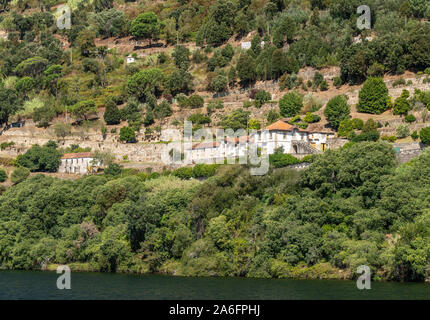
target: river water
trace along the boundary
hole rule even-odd
[[[221,300],[239,300],[243,299],[252,300],[260,300],[334,299],[430,299],[430,284],[416,283],[372,282],[370,290],[358,290],[355,281],[319,280],[298,280],[266,279],[234,278],[193,278],[151,275],[140,275],[93,273],[71,273],[71,290],[59,290],[56,285],[59,275],[54,272],[13,271],[0,271],[0,300],[9,299],[17,300],[24,299],[51,299],[60,300],[81,299],[85,300],[90,299],[102,300],[106,299],[159,300],[206,300],[210,299]]]

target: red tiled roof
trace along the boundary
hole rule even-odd
[[[291,125],[282,120],[278,120],[278,121],[272,124],[265,128],[265,130],[274,131],[278,130],[279,131],[292,131],[293,128],[295,128]]]
[[[225,142],[232,143],[236,144],[241,143],[248,141],[250,141],[250,137],[248,136],[243,136],[239,137],[234,137],[236,138],[231,137],[227,137],[225,138]]]
[[[215,142],[204,142],[196,144],[191,148],[195,149],[199,149],[214,148],[218,147],[218,142],[214,141]]]
[[[89,152],[85,152],[87,153],[68,153],[63,155],[62,159],[71,159],[88,158],[92,158],[92,154]]]

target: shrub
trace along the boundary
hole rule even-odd
[[[104,174],[113,176],[117,176],[121,174],[122,173],[122,169],[120,165],[116,163],[112,163],[104,170]]]
[[[353,125],[352,121],[348,119],[345,119],[341,121],[339,126],[338,129],[338,133],[339,137],[349,137],[354,131]]]
[[[376,62],[375,62],[368,68],[367,73],[370,77],[381,77],[383,76],[385,72],[385,68],[383,65]]]
[[[279,168],[295,164],[300,163],[300,160],[293,156],[289,154],[285,154],[280,152],[276,152],[276,153],[269,156],[269,162],[273,167],[278,168]]]
[[[280,118],[280,114],[274,110],[270,110],[267,115],[267,123],[270,124],[274,123],[275,122]]]
[[[410,123],[414,122],[416,121],[416,117],[414,115],[410,114],[411,115],[407,115],[405,118],[405,122]]]
[[[398,139],[400,139],[408,137],[410,134],[410,130],[408,125],[399,125],[396,129],[396,135]]]
[[[308,123],[312,123],[319,122],[321,119],[322,118],[318,115],[313,114],[310,112],[308,112],[304,118],[303,121]]]
[[[419,137],[419,135],[416,129],[411,135],[412,138],[415,142]]]
[[[397,137],[396,136],[392,136],[384,135],[382,137],[381,135],[381,140],[387,141],[392,143],[396,141]]]
[[[260,122],[256,119],[251,119],[253,118],[249,119],[248,125],[248,129],[253,130],[260,130],[261,128],[261,126]]]
[[[369,132],[364,132],[358,135],[353,136],[351,140],[354,142],[358,142],[371,141],[375,142],[379,139],[380,135],[377,131],[373,131]]]
[[[279,106],[281,111],[281,115],[285,117],[291,117],[297,115],[300,111],[303,106],[303,96],[300,94],[296,92],[289,92],[283,96],[279,102]]]
[[[22,167],[17,167],[12,173],[10,179],[13,184],[18,184],[26,180],[30,174],[30,170],[26,168]]]
[[[301,117],[298,115],[295,116],[288,121],[289,124],[295,124],[300,121],[301,121]]]
[[[4,182],[6,181],[8,177],[6,171],[0,168],[0,183]]]
[[[208,178],[215,175],[216,170],[217,166],[213,164],[212,165],[204,164],[198,164],[194,166],[193,171],[193,177],[196,178]]]
[[[323,80],[320,85],[320,90],[323,91],[327,91],[329,88],[329,86],[326,80]]]
[[[377,131],[378,125],[378,123],[371,118],[366,121],[366,122],[363,126],[362,131],[365,132],[372,132]]]
[[[380,114],[387,110],[388,104],[389,99],[388,90],[382,78],[368,78],[364,83],[362,88],[359,93],[359,102],[356,109],[360,112],[375,114]]]
[[[335,77],[333,80],[333,84],[336,88],[340,88],[342,85],[342,79],[339,77]]]
[[[172,172],[173,176],[177,177],[183,180],[188,180],[192,178],[193,178],[193,168],[189,167],[183,167],[176,169],[173,173]]]
[[[121,141],[130,142],[135,142],[135,131],[130,127],[122,127],[120,130],[120,139]]]
[[[426,144],[430,144],[430,127],[425,127],[427,128],[423,128],[420,132],[420,138],[422,143]]]
[[[392,85],[393,87],[402,86],[406,85],[406,83],[405,79],[401,78],[396,80],[394,80]]]
[[[250,101],[244,101],[243,103],[243,107],[247,109],[251,107],[252,107],[252,102]]]
[[[409,91],[407,90],[403,90],[401,96],[395,100],[393,114],[398,115],[406,115],[411,108],[409,101],[407,100],[409,97]]]
[[[187,100],[187,106],[193,109],[198,108],[199,108],[203,107],[204,103],[204,99],[201,96],[197,95],[191,95]]]
[[[194,125],[208,124],[212,121],[211,120],[209,116],[206,116],[200,113],[198,113],[191,115],[188,119],[189,122],[190,120],[193,124]]]
[[[324,114],[328,121],[330,126],[335,129],[339,127],[341,120],[349,119],[350,115],[350,108],[344,95],[338,95],[330,100],[327,105],[324,111]]]
[[[362,130],[364,125],[364,121],[361,119],[355,118],[350,121],[352,121],[352,125],[354,129],[358,130]]]
[[[258,108],[265,104],[267,102],[271,100],[271,94],[263,90],[259,90],[255,95],[254,100],[255,98],[255,106]]]

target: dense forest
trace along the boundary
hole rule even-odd
[[[248,167],[236,165],[218,167],[215,175],[203,181],[195,179],[179,178],[169,174],[144,174],[131,171],[105,173],[104,175],[87,176],[75,181],[61,180],[39,174],[7,189],[0,197],[0,264],[2,268],[29,269],[45,268],[51,264],[69,264],[76,270],[147,273],[154,272],[182,275],[319,278],[352,278],[358,266],[364,264],[370,266],[376,278],[393,280],[422,281],[429,277],[428,268],[430,261],[430,168],[430,152],[426,152],[409,163],[397,166],[393,148],[387,142],[358,142],[315,156],[309,169],[300,171],[283,168],[273,169],[265,177],[250,176]]]

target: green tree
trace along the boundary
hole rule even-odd
[[[190,52],[188,48],[182,45],[177,45],[174,50],[172,54],[172,56],[174,59],[175,65],[176,65],[178,69],[187,70],[189,70],[188,69],[190,65]]]
[[[92,100],[84,100],[70,107],[70,111],[73,116],[77,118],[87,120],[88,116],[94,113],[97,113],[97,107],[94,101]]]
[[[115,102],[111,99],[109,99],[106,104],[106,109],[104,115],[104,119],[107,125],[115,125],[120,123],[121,121],[121,114]]]
[[[76,45],[79,49],[82,56],[87,57],[93,55],[96,49],[95,42],[96,36],[95,32],[92,31],[87,29],[83,29],[85,30],[80,31],[76,39]]]
[[[409,91],[407,90],[403,90],[401,96],[395,100],[393,114],[398,115],[405,115],[409,112],[411,108],[410,104],[408,100],[409,96]]]
[[[97,28],[97,32],[104,37],[108,37],[125,35],[127,31],[127,20],[123,12],[113,8],[108,10],[104,10],[94,15],[95,20],[95,24]]]
[[[20,183],[26,180],[30,174],[30,173],[29,169],[22,167],[17,167],[12,173],[10,178],[11,182],[15,185]]]
[[[58,123],[54,125],[54,132],[57,137],[63,139],[63,141],[65,137],[71,134],[71,125],[67,123]]]
[[[430,144],[430,127],[426,127],[426,128],[421,129],[420,134],[420,139],[422,143],[426,144]]]
[[[49,89],[51,93],[56,95],[54,96],[58,96],[59,79],[62,77],[62,66],[60,65],[53,65],[49,67],[44,71],[45,79],[45,87]]]
[[[154,108],[154,114],[156,118],[161,120],[172,115],[172,110],[170,104],[165,100],[164,100]]]
[[[350,108],[344,95],[338,95],[333,98],[328,102],[324,111],[324,115],[332,128],[337,129],[339,126],[341,121],[346,120],[344,119],[349,119],[350,115]]]
[[[407,46],[409,54],[406,62],[408,66],[412,69],[419,70],[423,70],[430,65],[430,26],[426,25],[416,24],[411,29],[408,36]]]
[[[57,144],[51,141],[41,148],[39,145],[33,145],[24,155],[18,156],[16,161],[19,165],[28,169],[32,172],[56,172],[60,164],[60,160],[62,155],[60,151],[57,150]]]
[[[254,59],[249,54],[245,52],[240,55],[236,68],[237,74],[240,80],[243,84],[248,84],[256,80],[255,64]]]
[[[18,75],[23,76],[29,76],[34,78],[41,74],[46,67],[49,63],[49,61],[42,57],[36,56],[27,59],[23,61],[16,66],[15,71]]]
[[[130,29],[130,33],[136,38],[145,39],[151,39],[158,40],[159,35],[164,26],[163,22],[160,22],[157,16],[154,12],[150,11],[150,12],[143,13],[136,17],[131,23]]]
[[[22,103],[17,94],[15,90],[6,88],[0,86],[0,126],[4,123],[8,124],[8,121],[9,117],[13,115],[21,108],[22,104]]]
[[[279,106],[281,113],[282,116],[287,117],[292,117],[298,114],[300,114],[299,113],[303,106],[303,96],[300,94],[296,92],[289,92],[282,97],[279,102]]]
[[[5,170],[4,170],[0,168],[0,183],[5,182],[7,180],[8,176]]]
[[[389,99],[388,89],[385,84],[382,78],[368,78],[364,83],[362,88],[359,93],[359,102],[356,109],[360,112],[376,114],[380,114],[388,109],[389,105],[390,97]]]
[[[137,97],[141,99],[146,98],[148,92],[154,94],[158,96],[162,91],[163,86],[164,82],[164,74],[159,69],[155,68],[149,68],[141,71],[135,74],[129,79],[127,83],[127,87],[128,93]]]
[[[353,125],[352,121],[348,119],[345,119],[341,121],[338,128],[338,135],[341,137],[349,137],[354,131]]]
[[[247,128],[248,120],[250,113],[250,112],[245,111],[241,108],[237,109],[234,109],[232,113],[223,117],[221,124],[224,130],[225,129],[231,129],[235,131],[239,129],[245,129]]]
[[[22,95],[26,96],[30,91],[34,89],[35,85],[35,82],[33,78],[31,77],[23,77],[16,82],[15,88],[18,92],[22,93]]]
[[[193,87],[193,82],[192,84],[193,79],[192,75],[187,71],[181,69],[177,69],[169,77],[167,85],[171,93],[174,95],[181,93],[187,94],[192,91]]]

